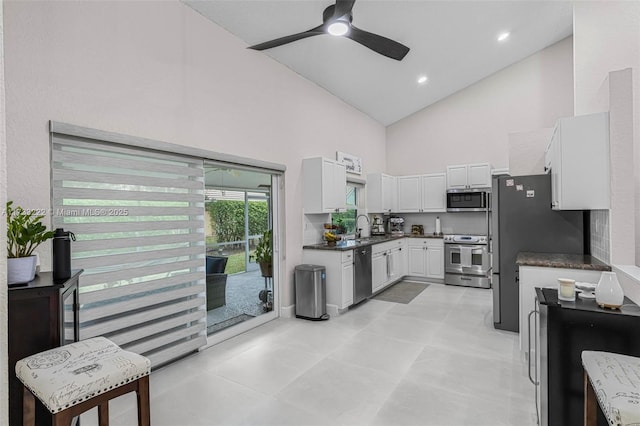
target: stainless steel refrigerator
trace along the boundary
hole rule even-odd
[[[519,294],[518,267],[515,262],[519,252],[584,254],[584,242],[583,211],[555,211],[551,209],[551,175],[532,175],[530,176],[504,176],[494,177],[492,188],[492,234],[491,239],[492,261],[492,279],[494,328],[519,332]]]

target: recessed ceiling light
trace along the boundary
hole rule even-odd
[[[497,38],[498,41],[501,42],[502,42],[508,39],[510,35],[510,33],[508,32],[504,32],[500,34],[499,34]]]
[[[329,34],[336,36],[342,36],[346,34],[349,30],[349,27],[347,23],[339,20],[330,24],[327,30],[328,30]]]
[[[417,80],[418,84],[424,84],[428,81],[428,77],[425,75],[420,75]]]

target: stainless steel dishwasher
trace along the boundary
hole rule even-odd
[[[372,263],[371,246],[354,249],[354,299],[353,303],[356,304],[370,297],[372,293]]]

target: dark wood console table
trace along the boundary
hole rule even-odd
[[[54,281],[51,272],[40,273],[31,283],[9,286],[8,297],[8,347],[9,369],[9,417],[10,425],[22,425],[22,385],[16,377],[14,368],[17,361],[27,356],[79,340],[78,295],[78,279],[83,270],[74,270],[69,280]],[[36,425],[46,425],[51,423],[49,412],[40,404],[36,413]]]

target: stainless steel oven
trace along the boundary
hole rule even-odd
[[[489,255],[487,237],[483,235],[447,235],[444,237],[445,249],[445,284],[468,286],[486,288],[490,288],[490,282],[489,278],[491,269],[491,264]]]

